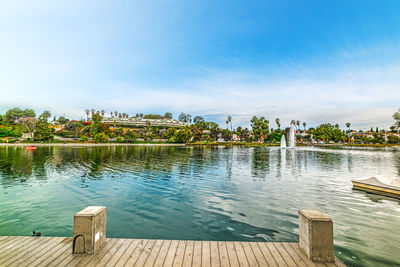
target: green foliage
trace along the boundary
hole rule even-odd
[[[64,124],[68,122],[69,120],[63,116],[60,116],[57,121],[61,124]]]
[[[264,141],[272,142],[273,143],[280,142],[282,137],[282,134],[276,131],[271,133],[270,133]]]
[[[263,117],[257,118],[256,116],[252,116],[254,117],[251,120],[251,124],[254,136],[255,136],[257,140],[259,140],[265,135],[269,133],[269,121]]]
[[[169,137],[169,142],[172,143],[185,143],[189,141],[191,137],[192,134],[190,130],[185,128],[184,129],[180,129],[176,131],[175,131],[174,135],[170,138]]]
[[[8,126],[3,127],[0,127],[0,137],[11,137],[20,138],[22,135],[20,127],[12,126]]]
[[[319,140],[330,141],[334,141],[336,142],[345,140],[348,137],[337,127],[336,126],[338,125],[333,126],[333,125],[329,123],[325,123],[318,126],[315,130],[309,129],[309,133],[312,133],[315,139]]]
[[[34,133],[34,141],[50,141],[54,140],[54,136],[53,134],[54,130],[48,127],[49,126],[47,122],[43,120],[39,120],[36,124],[36,129]]]
[[[400,137],[393,135],[389,135],[387,138],[387,143],[392,144],[400,144]]]
[[[51,113],[48,111],[44,111],[39,117],[40,120],[48,122],[47,121],[49,120],[47,119],[51,117]]]
[[[5,120],[7,123],[14,124],[16,121],[17,120],[24,117],[36,117],[35,111],[31,109],[28,109],[22,110],[18,108],[14,108],[9,110],[8,110],[5,115]]]
[[[84,142],[86,142],[90,139],[85,135],[83,136],[79,139],[79,141]]]
[[[162,119],[163,117],[163,116],[156,114],[147,114],[142,118],[147,119]]]
[[[121,136],[117,136],[115,142],[119,143],[123,143],[124,141],[122,137]]]
[[[138,134],[134,131],[132,130],[128,130],[124,135],[124,137],[127,141],[132,142],[133,142],[138,138]]]
[[[103,134],[105,133],[100,132],[100,133],[95,134],[94,139],[95,143],[104,143],[108,141],[108,139],[107,135]]]
[[[167,119],[172,119],[173,118],[172,113],[168,112],[167,111],[164,115],[164,118]]]

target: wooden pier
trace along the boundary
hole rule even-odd
[[[80,254],[72,254],[72,237],[48,237],[0,236],[0,266],[16,266],[20,267],[27,266],[232,266],[345,266],[335,257],[335,263],[318,263],[310,261],[300,249],[298,243],[252,242],[199,241],[173,240],[118,239],[114,238],[107,238],[106,245],[93,255]]]

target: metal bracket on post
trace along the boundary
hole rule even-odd
[[[74,218],[73,233],[73,249],[72,253],[77,254],[94,254],[105,245],[106,241],[106,207],[102,206],[90,206],[75,214]],[[78,238],[82,236],[83,242],[76,242],[81,238]]]

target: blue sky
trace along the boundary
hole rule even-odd
[[[233,126],[248,126],[252,115],[265,116],[272,122],[277,116],[287,125],[292,119],[304,121],[311,127],[326,121],[344,125],[348,120],[354,127],[366,129],[371,126],[387,127],[393,123],[391,116],[400,106],[400,1],[338,1],[136,1],[14,0],[1,2],[0,16],[0,114],[13,106],[32,107],[39,112],[47,108],[56,115],[65,115],[77,118],[84,117],[84,109],[91,108],[125,112],[131,114],[172,112],[176,118],[181,111],[218,121],[223,126],[228,115],[233,116]]]

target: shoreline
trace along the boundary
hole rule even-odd
[[[263,144],[255,143],[234,143],[230,142],[222,143],[82,143],[76,142],[78,143],[0,143],[0,147],[22,147],[27,146],[46,147],[50,146],[67,147],[74,147],[78,146],[83,147],[93,147],[116,146],[177,146],[175,147],[184,146],[230,146],[253,147],[279,147],[279,144],[261,143]],[[299,144],[295,147],[308,147],[331,148],[341,149],[344,148],[396,148],[400,149],[400,145],[394,144],[332,144]]]

